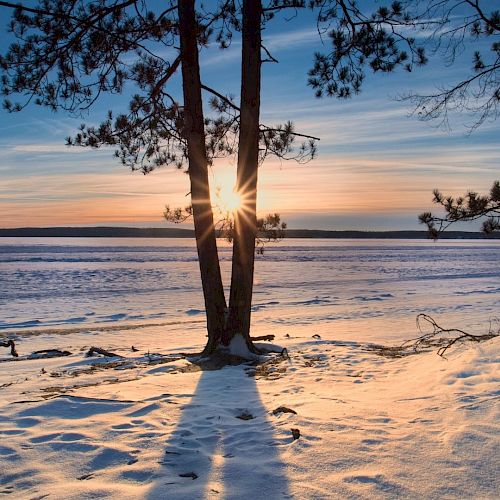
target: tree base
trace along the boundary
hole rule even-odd
[[[208,338],[209,339],[202,353],[202,356],[210,356],[217,352],[220,352],[250,360],[254,359],[265,352],[255,346],[249,336],[247,337],[239,333],[236,333],[232,335],[225,334],[221,339]]]
[[[195,357],[191,356],[187,356],[190,362],[197,365],[203,370],[217,370],[229,366],[246,365],[250,367],[256,367],[276,363],[276,360],[281,360],[289,359],[288,353],[286,349],[272,344],[270,349],[259,349],[257,346],[253,346],[259,353],[248,352],[243,344],[244,339],[242,337],[229,345],[231,346],[221,346],[207,354],[205,351]],[[233,351],[229,350],[233,347]]]

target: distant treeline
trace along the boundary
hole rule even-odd
[[[403,230],[397,231],[362,231],[352,230],[338,231],[316,230],[307,230],[303,229],[293,230],[286,230],[286,237],[291,238],[316,238],[369,239],[428,239],[428,231]],[[439,235],[439,239],[500,239],[500,234],[498,233],[488,236],[481,232],[453,231],[445,231]]]
[[[178,228],[144,228],[122,227],[45,227],[43,228],[24,228],[0,229],[0,237],[109,237],[127,237],[150,238],[185,238],[194,237],[194,230]]]
[[[49,228],[22,228],[0,229],[0,237],[101,237],[114,238],[118,237],[137,238],[183,238],[194,237],[194,231],[189,229],[175,228],[143,228],[121,227],[51,227]],[[426,239],[428,236],[426,231],[357,231],[351,230],[343,231],[308,230],[304,229],[290,229],[285,231],[287,238],[330,238],[381,239]],[[488,236],[481,232],[447,231],[440,235],[440,239],[500,239],[500,233],[494,233]]]

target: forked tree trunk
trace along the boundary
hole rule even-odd
[[[194,0],[179,0],[178,7],[184,102],[185,132],[188,148],[189,174],[195,233],[207,319],[208,341],[205,350],[207,354],[213,351],[220,342],[224,329],[226,306],[218,256],[212,206],[211,206],[205,138],[197,39],[197,27],[194,4]]]
[[[262,8],[260,0],[243,0],[242,53],[241,117],[237,171],[237,190],[243,198],[243,205],[235,215],[235,229],[233,249],[231,287],[228,318],[223,341],[227,345],[235,335],[240,334],[252,352],[256,351],[250,339],[250,323],[253,286],[256,228],[256,203],[259,145],[260,94],[261,74],[261,22]]]

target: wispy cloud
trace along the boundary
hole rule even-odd
[[[299,47],[303,48],[308,45],[313,43],[317,43],[319,39],[319,35],[317,30],[313,28],[307,28],[281,33],[266,35],[265,31],[263,34],[263,42],[266,47],[271,50],[293,50]]]
[[[293,119],[299,132],[320,137],[318,158],[305,166],[269,159],[259,170],[259,209],[262,213],[278,211],[305,225],[307,220],[321,220],[321,227],[335,227],[341,219],[351,224],[368,219],[373,228],[376,221],[415,221],[414,214],[432,208],[432,189],[437,187],[446,192],[461,193],[470,188],[485,192],[497,176],[500,154],[498,147],[498,122],[485,124],[470,137],[460,124],[450,133],[444,133],[430,125],[408,117],[409,107],[390,98],[407,89],[424,90],[460,77],[461,72],[469,70],[470,60],[465,56],[451,69],[439,63],[410,74],[398,72],[394,75],[367,75],[362,94],[348,101],[316,100],[307,86],[307,70],[311,63],[312,48],[322,44],[313,22],[310,28],[298,22],[278,31],[264,31],[264,44],[282,63],[264,65],[262,120],[272,125]],[[0,111],[0,226],[104,223],[111,222],[160,221],[164,204],[187,205],[188,176],[170,169],[162,169],[148,176],[129,173],[112,155],[113,148],[98,150],[65,147],[64,138],[77,130],[81,120],[52,114],[36,108],[33,112],[8,115]],[[221,51],[214,46],[202,51],[203,76],[208,84],[220,90],[238,92],[241,43],[236,39],[230,49]],[[107,97],[104,106],[98,106],[83,120],[97,125],[108,108],[126,109],[129,94]],[[234,160],[218,161],[213,170],[235,170]]]
[[[43,144],[35,143],[30,144],[21,144],[13,146],[11,149],[12,152],[27,153],[59,154],[76,154],[80,153],[85,152],[85,148],[68,146],[59,143]]]
[[[0,226],[9,227],[23,225],[71,224],[90,223],[94,221],[113,221],[160,220],[165,204],[185,206],[186,202],[185,194],[189,191],[188,178],[180,172],[164,169],[145,176],[119,171],[112,173],[106,172],[98,174],[37,175],[5,179],[0,184]]]
[[[316,29],[307,28],[295,30],[283,33],[266,34],[264,30],[263,37],[263,45],[276,56],[280,57],[278,52],[295,50],[297,47],[304,48],[320,40],[319,35]],[[204,55],[201,59],[201,64],[204,68],[216,65],[225,64],[241,59],[241,41],[236,40],[232,42],[230,47],[226,49],[217,49],[214,45],[204,51]]]

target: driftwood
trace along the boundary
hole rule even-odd
[[[104,356],[107,357],[118,357],[122,358],[123,356],[117,354],[98,347],[92,346],[86,354],[86,357],[90,357],[96,355],[94,354],[99,354]]]
[[[267,335],[253,337],[250,337],[250,340],[253,341],[273,341],[275,337],[275,335],[271,334]]]
[[[48,349],[44,350],[41,350],[33,352],[26,358],[29,359],[43,359],[48,358],[61,357],[70,356],[71,352],[63,350],[55,349]]]
[[[15,344],[13,340],[11,339],[10,339],[6,342],[0,342],[0,347],[10,347],[11,351],[11,355],[14,357],[18,357],[19,356],[15,348]]]
[[[13,354],[16,358],[14,359],[10,358],[6,359],[1,359],[0,362],[6,362],[31,360],[35,360],[51,358],[70,356],[72,354],[71,352],[57,349],[48,349],[44,350],[35,351],[30,354],[19,357],[17,353]]]

